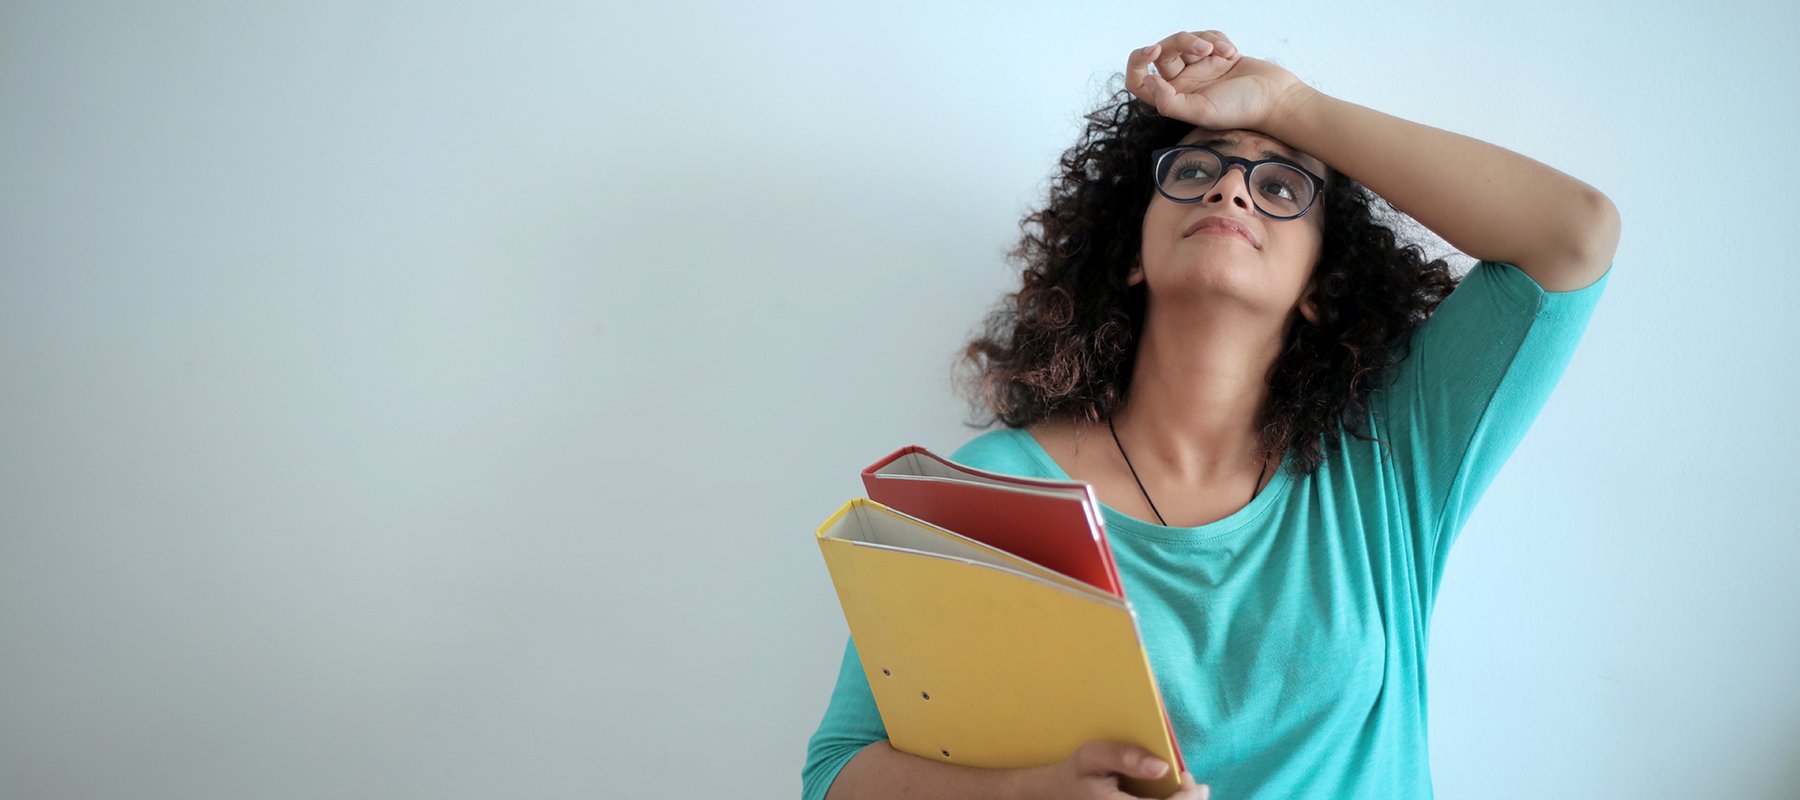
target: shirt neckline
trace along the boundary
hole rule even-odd
[[[1244,531],[1263,516],[1289,488],[1292,480],[1287,469],[1295,456],[1290,446],[1269,483],[1246,505],[1224,518],[1203,525],[1190,527],[1166,526],[1137,519],[1103,503],[1099,504],[1108,534],[1121,533],[1131,537],[1171,543],[1186,543],[1208,541]],[[1074,481],[1047,452],[1029,431],[1023,428],[1008,428],[1015,442],[1051,479]]]

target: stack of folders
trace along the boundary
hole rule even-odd
[[[817,538],[892,746],[902,752],[956,764],[989,768],[1023,768],[1062,761],[1087,740],[1104,739],[1139,746],[1174,766],[1157,780],[1121,777],[1120,788],[1137,796],[1165,798],[1177,791],[1184,764],[1105,536],[1099,504],[1088,483],[1021,478],[964,467],[915,445],[902,448],[861,472],[868,497],[849,500],[817,530]]]

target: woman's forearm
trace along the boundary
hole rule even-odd
[[[941,798],[945,800],[1007,800],[1033,797],[1031,770],[987,769],[943,763],[900,752],[892,748],[888,741],[881,740],[864,747],[841,770],[828,791],[826,800],[900,800],[908,798]]]
[[[1266,133],[1335,167],[1383,197],[1463,253],[1476,258],[1513,263],[1552,292],[1584,287],[1599,277],[1611,262],[1619,237],[1619,215],[1610,200],[1592,186],[1530,158],[1480,140],[1403,119],[1333,97],[1303,84],[1268,122]]]

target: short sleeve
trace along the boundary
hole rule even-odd
[[[829,788],[842,768],[867,745],[888,738],[858,653],[851,638],[847,643],[838,679],[821,723],[809,741],[802,777],[803,800],[824,800]]]
[[[1532,424],[1568,365],[1611,273],[1611,268],[1587,288],[1550,293],[1514,264],[1479,261],[1415,332],[1392,381],[1371,400],[1392,450],[1395,469],[1412,513],[1414,535],[1422,538],[1413,551],[1426,560],[1420,566],[1434,587],[1443,569],[1445,555],[1475,505]]]
[[[1028,440],[1031,434],[1024,429],[1001,427],[975,436],[956,449],[949,457],[951,461],[966,466],[1001,474],[1030,477],[1048,477],[1041,464],[1036,464],[1021,440]]]

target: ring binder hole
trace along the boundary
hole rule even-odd
[[[930,696],[928,692],[922,692],[922,697],[926,700],[930,700]]]
[[[891,671],[887,668],[883,668],[882,671],[885,676],[891,676]]]
[[[950,754],[948,750],[943,750],[941,751],[944,757],[949,758]]]

